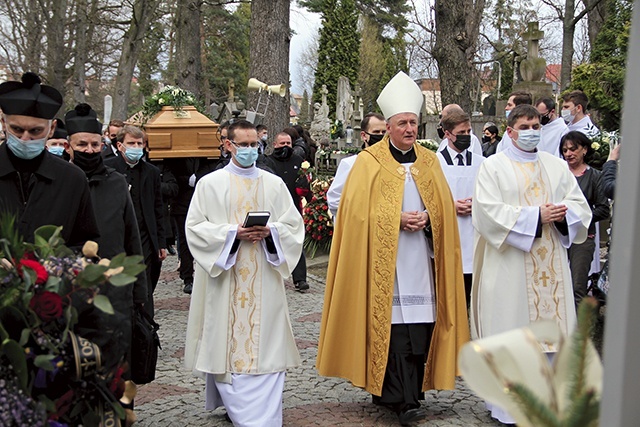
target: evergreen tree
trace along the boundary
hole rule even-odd
[[[589,97],[590,104],[589,108],[597,111],[599,117],[598,124],[605,130],[618,130],[620,126],[626,67],[626,62],[633,5],[633,0],[612,0],[609,5],[609,11],[604,25],[598,36],[591,52],[590,63],[579,65],[573,71],[572,80],[570,90],[580,89]]]
[[[358,22],[358,14],[354,0],[311,0],[299,2],[311,11],[321,13],[322,17],[318,54],[318,61],[313,92],[314,102],[321,102],[321,89],[324,84],[328,89],[327,102],[332,116],[335,116],[335,111],[337,95],[337,83],[340,76],[347,77],[352,87],[357,83],[359,64],[360,37],[357,30]]]

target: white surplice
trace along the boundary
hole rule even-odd
[[[590,116],[586,115],[582,119],[574,123],[568,125],[569,131],[579,131],[583,133],[590,138],[592,138],[600,134],[599,128],[591,121]]]
[[[196,263],[187,330],[185,353],[185,366],[199,375],[210,374],[208,380],[233,386],[236,381],[232,378],[243,377],[237,384],[246,390],[249,382],[264,382],[265,374],[277,375],[288,368],[298,366],[300,361],[290,322],[283,279],[288,277],[299,261],[304,235],[303,221],[292,201],[284,182],[278,177],[253,167],[245,169],[235,166],[232,161],[226,168],[207,175],[198,182],[186,219],[186,238]],[[234,253],[233,248],[238,226],[249,211],[269,211],[269,224],[276,253],[270,253],[264,240],[258,244],[242,241]],[[207,388],[208,401],[229,406],[222,395],[215,395],[218,390]],[[261,393],[269,394],[273,391],[258,387]],[[236,425],[252,425],[235,419]],[[272,392],[283,394],[281,388]],[[235,414],[228,412],[233,420]]]
[[[401,230],[399,234],[392,308],[392,324],[433,323],[436,318],[436,306],[432,265],[433,252],[422,229],[414,232]],[[413,163],[403,163],[402,166],[406,169],[402,212],[425,211],[425,206],[422,201],[416,185],[409,169]]]
[[[527,153],[512,147],[485,160],[478,173],[473,201],[473,224],[476,231],[474,249],[473,285],[471,300],[471,333],[473,338],[482,338],[512,329],[526,326],[531,322],[544,319],[556,321],[564,333],[572,331],[576,319],[572,284],[566,250],[572,243],[582,243],[586,238],[591,216],[591,210],[575,179],[564,161],[548,153]],[[568,207],[566,218],[569,233],[564,237],[554,225],[544,224],[541,238],[535,238],[539,215],[539,206],[546,203],[562,204]],[[546,351],[553,352],[556,348],[548,347]]]
[[[444,174],[452,194],[454,201],[472,198],[477,174],[481,164],[486,159],[481,155],[477,155],[466,150],[462,152],[464,162],[464,166],[459,166],[456,157],[459,154],[447,146],[445,149],[449,155],[447,159],[441,149],[437,154]],[[458,215],[457,218],[461,245],[461,249],[463,265],[463,273],[467,274],[473,272],[473,255],[474,231],[471,215],[465,216]],[[452,162],[452,164],[447,163],[449,158]],[[468,161],[469,156],[471,161]]]
[[[334,179],[327,192],[327,201],[329,210],[334,218],[337,213],[342,191],[352,168],[357,158],[357,155],[352,155],[341,160],[338,166]]]

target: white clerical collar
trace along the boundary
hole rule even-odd
[[[232,160],[223,168],[227,171],[236,175],[249,178],[257,178],[259,174],[258,168],[256,167],[255,162],[250,168],[244,168],[237,166]]]
[[[538,152],[537,150],[533,152],[528,152],[521,150],[515,146],[513,140],[511,145],[506,147],[506,148],[503,152],[511,159],[520,162],[533,162],[538,160]]]
[[[393,147],[404,155],[406,154],[413,149],[413,146],[407,150],[402,150],[397,147],[390,138],[389,141]]]

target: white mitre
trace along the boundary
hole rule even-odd
[[[382,91],[377,99],[377,102],[386,120],[395,115],[401,113],[413,113],[419,116],[424,102],[423,94],[417,84],[404,72],[400,71],[389,81]]]

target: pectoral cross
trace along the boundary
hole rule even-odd
[[[538,185],[537,182],[534,182],[532,187],[531,188],[532,191],[534,191],[536,197],[539,197],[539,193],[541,189]]]
[[[241,301],[241,308],[245,308],[245,303],[248,299],[245,294],[244,292],[240,295],[242,296],[238,299]]]
[[[547,276],[546,272],[543,272],[539,279],[541,279],[543,283],[543,287],[548,287],[547,280],[551,278]]]

